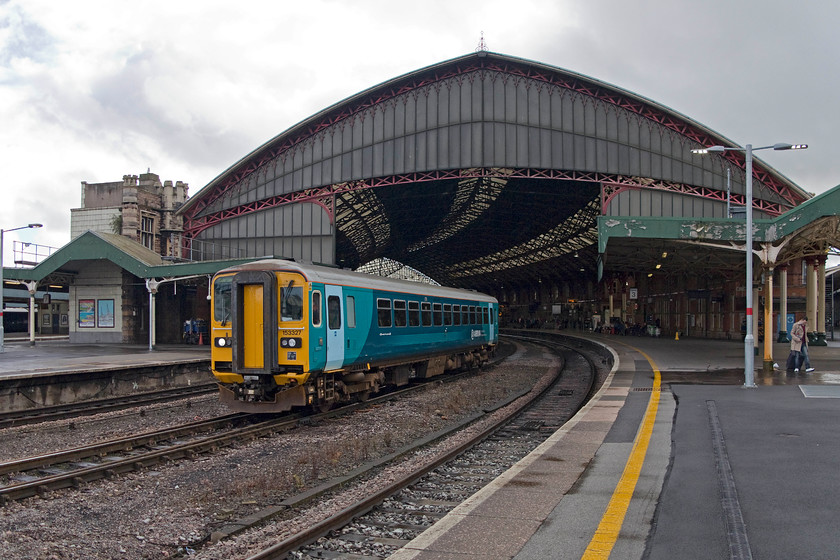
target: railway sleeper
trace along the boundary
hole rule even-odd
[[[365,526],[376,527],[390,529],[401,529],[420,532],[425,531],[429,526],[429,524],[420,524],[398,523],[387,521],[380,521],[373,519],[366,518],[359,523]]]
[[[425,510],[404,508],[384,507],[380,507],[377,511],[387,514],[399,514],[414,517],[433,517],[439,519],[448,514],[442,512],[430,511]]]

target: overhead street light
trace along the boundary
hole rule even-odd
[[[39,223],[32,223],[25,226],[4,230],[0,228],[0,353],[5,352],[4,341],[4,317],[3,313],[4,309],[4,303],[3,299],[4,293],[4,286],[3,249],[3,239],[4,233],[29,228],[40,228],[44,226]]]
[[[744,343],[745,349],[745,388],[755,388],[754,373],[754,347],[753,324],[753,293],[752,289],[753,275],[753,212],[752,189],[753,170],[752,155],[754,151],[769,149],[778,150],[806,149],[808,145],[804,144],[777,143],[772,145],[755,148],[749,143],[744,148],[734,147],[727,147],[718,145],[700,149],[693,149],[692,153],[699,154],[722,153],[728,151],[736,151],[745,152],[746,225],[745,251],[746,255],[746,330]],[[772,293],[768,297],[772,298]]]

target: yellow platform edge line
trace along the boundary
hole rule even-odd
[[[653,386],[647,408],[623,472],[619,481],[596,531],[583,555],[581,560],[597,560],[608,559],[616,542],[640,474],[651,438],[659,404],[661,392],[661,373],[653,360],[641,350],[635,349],[646,358],[653,368],[654,375]]]

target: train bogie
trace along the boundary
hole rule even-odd
[[[270,259],[221,271],[213,279],[212,356],[212,370],[221,387],[222,399],[237,410],[276,412],[298,407],[327,408],[338,403],[364,399],[384,387],[405,385],[413,378],[428,378],[452,369],[474,366],[486,361],[497,341],[497,300],[483,294],[388,279]]]

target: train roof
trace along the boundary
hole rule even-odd
[[[457,299],[467,299],[484,302],[497,302],[496,298],[480,292],[434,285],[355,272],[347,270],[310,264],[305,264],[282,259],[264,259],[231,267],[221,270],[218,274],[247,270],[263,270],[296,272],[304,276],[307,281],[346,286],[363,287],[388,291]]]

